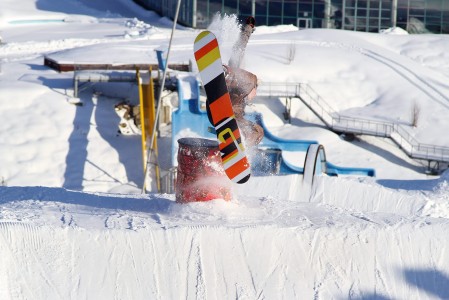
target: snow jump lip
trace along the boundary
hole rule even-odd
[[[172,113],[172,165],[176,166],[177,149],[176,147],[178,138],[185,137],[187,133],[191,136],[212,139],[216,139],[216,135],[209,130],[210,125],[206,111],[201,108],[199,83],[196,77],[192,75],[178,75],[177,82],[179,108]],[[282,151],[301,152],[307,152],[310,146],[319,144],[318,141],[310,140],[293,140],[276,137],[266,126],[263,121],[262,115],[258,113],[253,113],[246,116],[249,120],[257,122],[264,130],[265,135],[262,141],[259,145],[258,149],[280,150],[282,156]],[[370,168],[339,167],[329,162],[323,157],[326,166],[325,174],[332,176],[345,175],[366,176],[375,177],[375,170]],[[296,174],[304,174],[304,168],[290,163],[284,159],[281,159],[279,175]],[[267,156],[267,159],[274,159],[273,156]],[[268,163],[275,163],[275,161],[268,161]]]
[[[56,23],[63,23],[66,21],[63,19],[22,19],[18,20],[12,20],[8,22],[9,24],[14,25],[34,24]]]

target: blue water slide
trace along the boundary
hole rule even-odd
[[[340,167],[333,164],[329,162],[326,162],[327,169],[326,174],[333,176],[344,175],[357,175],[364,176],[375,177],[376,175],[375,169],[371,168],[362,168],[344,167]]]
[[[375,170],[370,168],[339,167],[327,161],[325,156],[324,147],[314,140],[296,140],[281,138],[272,134],[264,122],[261,113],[250,113],[245,116],[249,120],[258,123],[264,130],[264,137],[257,149],[261,155],[254,155],[252,165],[252,172],[256,174],[262,174],[267,165],[277,166],[277,174],[303,174],[305,168],[282,159],[282,151],[300,152],[311,153],[310,155],[315,155],[314,162],[308,164],[313,164],[312,171],[306,170],[306,172],[313,172],[313,175],[318,174],[325,173],[332,176],[345,175],[375,176]],[[177,81],[179,104],[179,108],[172,113],[172,164],[176,165],[175,159],[177,148],[177,139],[188,136],[195,137],[199,137],[216,140],[216,136],[208,118],[206,111],[201,108],[199,83],[196,77],[192,75],[179,75]]]
[[[258,146],[264,148],[275,148],[279,149],[283,151],[300,151],[305,152],[311,144],[318,144],[318,142],[313,140],[298,140],[286,139],[277,137],[271,133],[264,122],[261,113],[252,113],[246,115],[246,118],[258,124],[263,128],[264,132],[264,138]]]
[[[199,84],[195,76],[191,75],[179,75],[177,79],[178,101],[178,109],[172,113],[172,165],[177,165],[175,161],[177,146],[177,141],[179,138],[188,136],[193,137],[199,137],[211,139],[216,139],[216,135],[212,132],[209,131],[210,123],[205,110],[201,109]]]
[[[262,141],[259,145],[260,148],[264,148],[279,149],[283,151],[289,151],[296,152],[294,151],[308,152],[311,146],[314,145],[318,147],[319,151],[314,155],[317,155],[322,164],[318,165],[314,167],[313,174],[319,174],[324,173],[331,176],[346,175],[375,176],[375,170],[371,168],[340,167],[327,161],[324,149],[325,148],[316,141],[310,140],[295,140],[280,138],[272,134],[264,122],[261,114],[257,113],[254,113],[247,116],[247,118],[259,124],[264,130],[264,137]],[[280,170],[280,174],[304,173],[304,167],[300,167],[282,159]]]

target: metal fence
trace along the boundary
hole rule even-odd
[[[390,138],[398,144],[400,148],[412,158],[443,162],[449,162],[449,147],[446,147],[421,143],[406,130],[403,125],[389,122],[343,116],[337,113],[310,85],[303,83],[276,83],[268,82],[259,85],[257,92],[258,96],[276,97],[298,98],[322,120],[325,125],[335,131],[346,133],[363,134]]]

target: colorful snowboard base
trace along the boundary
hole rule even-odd
[[[250,165],[243,146],[240,131],[234,115],[233,109],[229,93],[226,84],[218,42],[214,34],[208,31],[203,31],[196,37],[194,45],[194,54],[206,93],[210,116],[211,120],[216,132],[222,159],[223,166],[227,175],[233,182],[240,183],[244,183],[250,179]]]

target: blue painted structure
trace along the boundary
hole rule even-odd
[[[185,137],[182,131],[188,130],[193,136],[216,140],[216,136],[212,128],[205,110],[201,108],[199,83],[194,75],[180,75],[177,82],[179,107],[172,114],[172,164],[175,165],[175,160],[177,148],[177,140],[181,137]],[[273,164],[275,159],[280,159],[279,174],[304,174],[304,168],[289,163],[282,158],[282,151],[291,151],[306,152],[311,144],[320,144],[312,140],[293,140],[280,138],[275,136],[269,131],[264,122],[261,114],[256,113],[247,115],[248,119],[256,122],[263,127],[265,135],[258,148],[260,152],[271,152],[264,156],[268,159],[272,159]],[[325,163],[325,168],[318,168],[314,174],[320,174],[322,171],[331,176],[344,175],[375,176],[375,170],[370,168],[362,168],[340,167],[326,161],[324,152],[322,150],[320,160]],[[262,162],[256,163],[254,168],[263,168]],[[251,171],[257,175],[262,170],[254,169]],[[281,155],[274,154],[277,150]]]
[[[163,50],[158,50],[160,49],[156,50],[155,49],[158,61],[158,68],[162,71],[164,71],[166,66],[166,60],[163,56],[163,55],[165,51]]]

